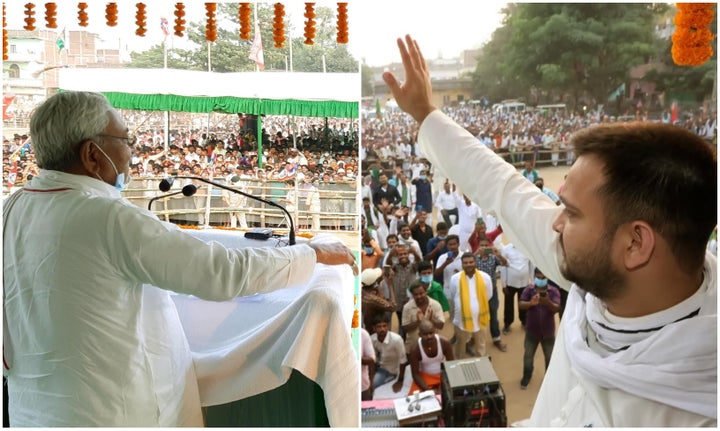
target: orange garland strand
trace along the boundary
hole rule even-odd
[[[8,34],[6,18],[6,6],[3,2],[2,16],[3,36],[3,61],[7,61],[9,57],[8,56],[9,39]]]
[[[276,48],[283,48],[285,40],[284,18],[285,14],[284,7],[281,3],[276,3],[274,6],[273,34],[274,46]]]
[[[347,9],[348,3],[337,3],[338,8],[337,23],[337,36],[336,41],[341,44],[347,44],[349,39],[348,36],[348,20]]]
[[[316,33],[314,17],[315,19],[316,15],[314,12],[314,3],[305,3],[305,10],[304,17],[308,19],[305,21],[304,34],[305,39],[304,44],[313,45],[314,43],[313,39],[314,39]]]
[[[24,14],[27,16],[24,20],[26,24],[23,28],[28,31],[32,31],[35,30],[35,25],[34,27],[35,19],[34,17],[35,13],[34,9],[35,5],[32,3],[25,4],[25,9]]]
[[[240,32],[240,38],[244,40],[250,40],[251,36],[251,25],[250,20],[251,12],[250,3],[240,3],[239,10]]]
[[[180,3],[176,3],[174,13],[175,17],[174,34],[179,37],[183,37],[185,29],[185,25],[186,21],[183,19],[185,15],[184,7],[185,9],[184,3],[178,2]]]
[[[713,49],[711,43],[715,37],[711,30],[707,28],[712,22],[714,14],[712,3],[677,3],[678,11],[675,18],[676,29],[672,37],[673,44],[671,50],[672,57],[675,64],[682,66],[699,66],[708,61],[713,56]]]
[[[112,2],[107,4],[105,9],[106,15],[105,14],[106,19],[106,23],[108,27],[113,27],[117,26],[118,21],[118,10],[117,3]]]
[[[57,3],[45,3],[45,12],[46,28],[57,28],[57,18],[56,20],[57,12]]]
[[[78,2],[78,18],[79,26],[83,27],[87,27],[88,25],[88,15],[86,11],[87,7],[88,9],[88,4],[84,2],[80,2],[79,4]]]
[[[206,40],[210,42],[215,42],[217,39],[217,30],[215,14],[217,3],[205,3],[207,20],[206,27]]]
[[[143,3],[136,3],[136,24],[138,27],[135,32],[137,36],[144,37],[147,31],[146,14],[146,5]]]

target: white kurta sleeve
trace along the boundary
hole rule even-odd
[[[422,151],[433,164],[437,164],[443,171],[451,173],[451,179],[470,199],[481,207],[496,212],[505,232],[513,243],[535,263],[551,279],[568,291],[571,284],[561,274],[559,268],[560,253],[557,233],[552,230],[552,223],[563,207],[559,207],[535,186],[520,175],[513,166],[507,163],[494,153],[476,140],[471,134],[437,109],[426,117],[419,129],[418,142]]]
[[[216,242],[206,243],[156,219],[152,214],[119,201],[107,217],[110,235],[107,239],[112,261],[116,263],[118,270],[129,279],[181,293],[194,295],[207,300],[224,301],[235,297],[267,292],[286,287],[305,283],[311,278],[316,262],[316,252],[306,244],[276,248],[255,248],[229,249]]]

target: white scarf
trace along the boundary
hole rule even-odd
[[[572,368],[583,378],[601,387],[618,389],[634,395],[707,417],[717,418],[717,311],[716,262],[713,256],[707,255],[703,283],[698,292],[678,305],[650,316],[631,319],[621,319],[611,316],[597,298],[573,285],[568,298],[564,320],[566,351]],[[699,309],[697,316],[686,317]],[[648,329],[661,327],[653,332]]]

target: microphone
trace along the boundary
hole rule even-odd
[[[193,196],[196,192],[198,188],[194,185],[190,184],[183,187],[181,191],[178,191],[164,195],[161,195],[151,198],[148,204],[148,210],[151,210],[151,206],[156,200],[180,194],[182,193],[185,197]],[[160,188],[162,192],[167,192],[170,188],[169,184],[164,191],[162,185]]]
[[[166,191],[170,190],[175,178],[180,179],[191,179],[200,181],[204,183],[210,184],[224,190],[239,194],[254,200],[261,202],[279,209],[283,212],[287,219],[290,227],[288,244],[292,246],[296,244],[295,235],[295,227],[292,217],[285,207],[274,202],[264,199],[258,197],[224,185],[216,182],[211,181],[201,177],[191,176],[172,176],[161,180],[159,185],[160,191]]]

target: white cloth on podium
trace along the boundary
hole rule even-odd
[[[358,427],[359,365],[351,340],[350,330],[353,308],[353,276],[349,266],[330,266],[318,264],[308,284],[222,302],[205,301],[195,297],[183,295],[173,296],[192,354],[203,406],[219,405],[256,395],[285,384],[294,368],[322,387],[330,426],[335,427]],[[200,231],[202,239],[221,242],[228,246],[241,246],[248,241],[236,233]],[[318,236],[313,240],[324,240]]]

